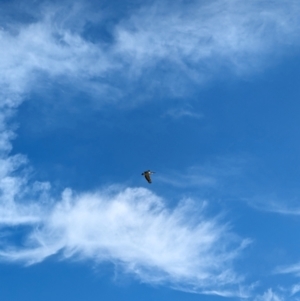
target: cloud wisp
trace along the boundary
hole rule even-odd
[[[286,287],[278,286],[275,288],[269,288],[264,292],[261,294],[255,296],[253,300],[256,301],[287,301],[285,300],[298,301],[299,299],[299,295],[300,287],[299,283]]]
[[[227,156],[214,158],[214,163],[207,163],[191,166],[185,170],[181,171],[165,171],[165,176],[159,175],[155,176],[163,183],[171,185],[178,188],[209,188],[213,188],[215,191],[221,188],[225,185],[228,187],[228,178],[232,181],[243,174],[243,170],[246,169],[247,160],[251,160],[252,158],[244,156],[238,155],[237,156],[229,157]]]
[[[106,191],[74,195],[70,189],[65,190],[60,201],[56,202],[52,208],[46,207],[41,217],[27,233],[26,237],[20,246],[7,245],[2,247],[0,253],[2,260],[18,261],[30,264],[39,262],[57,253],[64,259],[93,260],[98,263],[109,262],[121,267],[123,271],[132,274],[145,283],[160,284],[166,284],[178,289],[199,292],[203,290],[221,291],[225,288],[231,290],[243,280],[234,272],[233,263],[236,258],[249,241],[240,239],[231,233],[227,225],[222,224],[215,218],[207,218],[203,212],[191,200],[183,201],[175,209],[169,210],[165,205],[164,200],[144,188],[129,188],[116,192]],[[14,214],[19,215],[17,209]]]
[[[262,195],[262,196],[250,198],[251,199],[245,199],[245,200],[249,206],[258,210],[262,211],[271,212],[284,215],[300,215],[300,209],[298,204],[298,200],[294,198],[292,199],[283,199],[273,195]]]
[[[199,113],[194,113],[196,112],[192,110],[194,109],[187,107],[189,108],[176,108],[168,110],[164,115],[163,113],[163,117],[167,117],[166,116],[170,117],[174,119],[184,119],[188,118],[197,119],[202,119],[203,117],[203,115]]]
[[[275,273],[282,274],[293,274],[297,276],[298,278],[300,275],[300,264],[299,262],[291,265],[286,266],[282,266],[278,267],[275,269]]]
[[[300,6],[294,1],[286,1],[284,7],[280,4],[257,1],[245,2],[233,0],[201,2],[195,1],[188,5],[182,6],[172,3],[172,5],[158,4],[144,8],[117,27],[117,47],[120,53],[127,53],[129,60],[135,59],[137,63],[132,66],[149,66],[155,62],[164,61],[173,62],[181,72],[188,74],[191,79],[200,80],[205,79],[224,67],[239,74],[261,68],[266,62],[266,55],[276,55],[275,47],[281,49],[294,45],[299,46],[296,37],[300,24],[298,17]]]
[[[284,7],[273,2],[262,4],[259,0],[248,3],[232,0],[221,1],[217,0],[208,2],[193,2],[182,7],[178,4],[167,5],[166,3],[146,5],[138,10],[134,10],[113,24],[110,30],[111,39],[109,43],[103,39],[94,40],[85,35],[85,24],[91,24],[100,31],[103,26],[104,9],[98,18],[87,8],[78,9],[79,4],[68,9],[68,17],[63,17],[64,7],[48,6],[35,12],[31,22],[13,24],[11,19],[0,30],[0,43],[5,46],[0,51],[0,67],[3,71],[0,76],[1,94],[7,98],[11,96],[22,95],[35,89],[44,82],[57,81],[89,93],[92,96],[100,98],[100,104],[123,98],[126,93],[131,93],[147,79],[145,87],[152,93],[158,88],[175,95],[182,94],[186,89],[180,87],[189,81],[199,83],[218,75],[223,68],[236,74],[250,73],[254,70],[260,69],[278,54],[288,47],[300,46],[296,38],[300,25],[298,17],[300,6],[295,0],[286,1]]]
[[[257,296],[254,300],[255,301],[282,301],[286,300],[282,295],[275,292],[271,289],[269,289],[261,295]]]

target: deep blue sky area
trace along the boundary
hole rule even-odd
[[[298,139],[299,89],[298,85],[299,69],[298,59],[294,57],[283,65],[277,66],[258,74],[245,77],[238,81],[231,79],[218,81],[215,87],[210,82],[208,87],[199,88],[197,94],[187,96],[187,99],[150,99],[141,106],[128,109],[124,108],[112,110],[110,103],[99,109],[94,109],[82,95],[76,96],[71,108],[63,104],[64,100],[59,101],[58,108],[50,103],[40,104],[37,95],[28,96],[28,101],[23,103],[17,112],[18,120],[17,139],[13,142],[14,152],[27,154],[30,161],[43,180],[56,180],[63,174],[63,184],[88,189],[96,187],[101,183],[115,179],[120,182],[133,178],[140,169],[150,165],[160,170],[178,170],[182,172],[186,166],[214,161],[216,157],[245,154],[255,156],[260,172],[261,181],[267,181],[270,176],[273,181],[285,181],[284,186],[291,185],[290,190],[298,189],[297,177],[299,172],[297,159],[299,151]],[[177,109],[183,106],[199,113],[200,118],[168,118],[167,111],[174,107]],[[97,177],[90,179],[91,170],[97,171]],[[53,93],[58,99],[62,97],[58,90]],[[81,174],[80,180],[76,174]],[[86,115],[83,119],[82,112]],[[133,184],[139,185],[140,181]]]
[[[120,299],[137,301],[142,298],[147,301],[156,299],[163,300],[180,300],[184,299],[190,301],[199,300],[199,295],[195,294],[188,294],[161,287],[150,286],[134,281],[123,276],[119,276],[122,280],[115,276],[111,266],[100,266],[98,272],[98,269],[93,270],[93,265],[86,263],[59,263],[51,261],[25,269],[13,265],[4,265],[1,270],[1,290],[2,300],[6,301],[11,300],[17,300],[26,296],[26,300],[63,300],[67,299],[80,300],[87,298],[92,301],[101,299],[120,300]],[[212,300],[216,301],[224,299],[220,297],[213,298],[206,296],[201,296],[201,300]],[[12,290],[10,285],[15,285],[19,289]]]
[[[299,186],[300,172],[300,54],[299,50],[300,4],[295,0],[242,2],[237,0],[187,1],[31,1],[25,2],[16,1],[0,1],[0,178],[0,301],[44,300],[126,300],[219,301],[223,300],[268,301],[298,301],[300,297],[300,240],[297,235],[300,224]],[[152,169],[152,184],[148,184],[141,172]]]

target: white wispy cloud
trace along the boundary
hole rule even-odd
[[[105,72],[109,67],[108,58],[104,56],[102,49],[85,40],[78,34],[70,32],[70,29],[57,27],[53,24],[54,20],[44,20],[19,28],[17,34],[12,35],[9,31],[4,30],[0,31],[0,38],[1,44],[6,46],[1,48],[1,52],[0,67],[2,71],[0,78],[0,85],[7,88],[1,93],[9,92],[13,95],[21,95],[33,89],[37,85],[39,85],[39,80],[45,76],[50,77],[50,79],[61,77],[61,80],[71,80],[75,81],[79,78],[84,79],[91,78]]]
[[[228,226],[221,223],[215,218],[209,218],[205,216],[204,212],[191,201],[184,201],[172,210],[167,208],[163,199],[143,188],[128,188],[117,192],[105,191],[75,195],[68,189],[64,191],[61,201],[57,202],[52,208],[47,207],[47,214],[38,215],[41,219],[28,233],[26,238],[21,247],[9,245],[2,249],[0,253],[2,260],[20,261],[30,264],[39,262],[54,254],[58,254],[65,259],[72,258],[85,260],[91,259],[99,263],[108,261],[122,267],[123,271],[134,275],[146,283],[167,284],[179,289],[200,292],[204,289],[221,290],[229,286],[232,294],[237,294],[237,289],[233,293],[234,285],[239,285],[242,280],[240,276],[234,272],[233,262],[239,256],[240,252],[250,241],[240,239],[232,234]],[[19,213],[16,209],[14,213],[17,219]]]
[[[291,294],[292,296],[299,293],[300,291],[300,284],[299,283],[294,285],[293,285],[291,289]]]
[[[238,74],[255,70],[272,63],[274,56],[285,51],[286,47],[299,46],[297,35],[300,26],[299,17],[300,6],[296,0],[285,1],[284,6],[274,2],[251,1],[251,3],[232,0],[216,0],[208,2],[195,1],[185,5],[164,3],[147,5],[124,16],[122,20],[112,26],[111,31],[112,40],[108,43],[100,39],[93,42],[84,35],[84,24],[101,25],[105,11],[100,11],[98,19],[88,4],[79,3],[74,5],[46,5],[31,13],[34,17],[31,22],[13,24],[12,20],[2,26],[0,33],[0,42],[2,46],[0,52],[0,67],[2,71],[0,77],[1,94],[7,99],[13,96],[22,96],[43,83],[42,79],[71,83],[74,89],[83,89],[93,95],[102,96],[99,102],[111,101],[115,98],[121,98],[127,93],[137,90],[135,85],[140,86],[139,79],[147,80],[147,87],[153,92],[158,88],[176,94],[187,81],[181,80],[185,77],[197,83],[219,74],[224,68]],[[168,74],[162,78],[161,73]]]
[[[269,289],[261,295],[257,296],[254,300],[255,301],[283,301],[288,300],[283,297],[283,296],[279,294],[274,292],[272,289]]]
[[[264,292],[261,294],[256,295],[252,300],[257,301],[288,301],[286,300],[294,301],[298,301],[300,300],[298,296],[296,295],[299,293],[300,289],[299,284],[293,284],[295,285],[285,287],[279,286],[276,288],[269,288]]]
[[[275,269],[275,273],[284,274],[293,274],[297,276],[300,276],[300,264],[299,262],[297,263],[286,266],[282,266],[278,267]]]
[[[195,170],[195,168],[191,168],[186,172],[183,173],[172,171],[164,175],[157,175],[157,179],[162,182],[177,187],[181,188],[192,187],[201,187],[205,186],[210,187],[215,187],[218,181],[216,177],[205,170],[201,170],[201,168],[199,168]]]
[[[118,46],[119,52],[127,53],[129,60],[135,59],[139,65],[135,64],[133,68],[141,66],[148,66],[159,61],[164,60],[177,64],[178,69],[195,79],[200,80],[225,67],[233,70],[238,73],[251,71],[262,66],[266,60],[266,55],[276,54],[275,45],[281,47],[288,45],[299,45],[296,36],[300,25],[298,17],[300,6],[296,1],[286,1],[284,7],[281,3],[256,1],[246,2],[231,0],[206,1],[193,1],[190,5],[164,4],[155,4],[150,7],[144,7],[137,13],[117,27]]]
[[[35,182],[32,187],[27,187],[28,173],[24,167],[26,165],[27,161],[26,157],[22,155],[10,155],[9,153],[12,147],[11,140],[14,136],[12,131],[6,129],[4,120],[6,119],[3,113],[1,114],[3,123],[1,124],[2,136],[0,133],[0,208],[1,206],[0,215],[0,225],[8,225],[6,226],[34,223],[40,221],[42,217],[39,206],[34,202],[24,202],[29,197],[28,194],[32,197],[32,193],[38,192],[42,197],[46,191],[49,184]],[[18,205],[15,201],[21,201]],[[39,193],[42,189],[44,193]]]
[[[281,197],[276,196],[272,195],[262,195],[260,196],[247,199],[243,199],[246,201],[248,205],[255,209],[263,211],[276,213],[286,215],[300,215],[300,208],[298,204],[298,200],[294,198],[288,198],[284,199]]]
[[[176,108],[168,110],[163,116],[168,116],[175,119],[188,118],[199,119],[203,118],[203,115],[194,111],[193,110],[192,108],[188,107],[186,108]]]
[[[228,179],[232,182],[234,178],[241,177],[244,168],[248,159],[250,160],[249,156],[236,155],[231,157],[227,156],[221,157],[217,157],[213,158],[212,162],[207,162],[201,165],[202,164],[191,166],[185,170],[175,171],[165,171],[163,175],[156,174],[156,178],[160,181],[164,183],[172,185],[179,188],[194,187],[209,187],[215,190],[228,184],[227,183]]]

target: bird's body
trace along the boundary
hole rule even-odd
[[[154,173],[155,173],[155,172],[148,170],[146,172],[145,170],[142,174],[148,182],[148,183],[152,183],[150,175]]]

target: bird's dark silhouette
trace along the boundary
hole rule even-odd
[[[141,174],[144,176],[148,183],[152,183],[152,181],[150,175],[154,173],[155,173],[155,172],[148,170],[146,171],[145,171]]]

